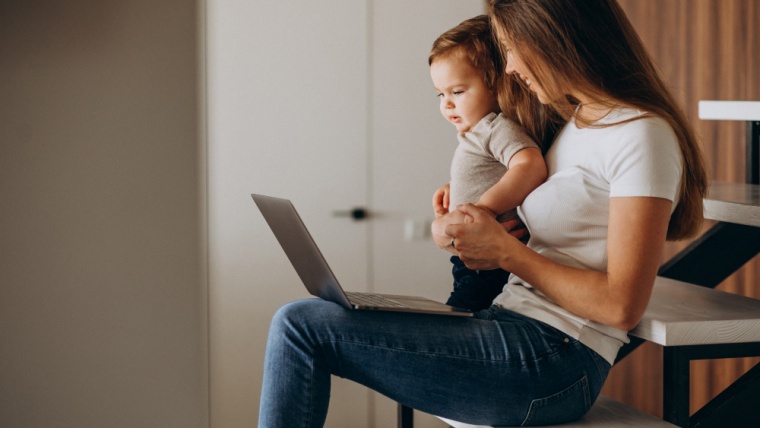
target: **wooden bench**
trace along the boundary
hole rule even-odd
[[[752,312],[756,304],[751,299],[704,294],[703,297],[720,299],[723,303],[713,302],[706,307],[690,306],[691,310],[712,310],[732,311],[729,306],[736,305],[738,314],[716,314],[712,327],[695,318],[679,321],[660,319],[663,323],[647,333],[647,324],[643,322],[639,334],[648,340],[653,339],[648,335],[660,331],[664,357],[663,407],[665,419],[679,426],[760,426],[760,414],[756,408],[760,394],[760,363],[751,369],[690,417],[689,409],[690,360],[729,358],[760,355],[760,344],[753,342],[735,343],[742,340],[756,340],[752,334],[742,337],[746,328],[752,326]],[[658,275],[713,289],[760,252],[760,145],[760,102],[736,101],[699,101],[699,118],[706,120],[729,120],[746,122],[745,147],[745,183],[711,183],[704,205],[705,218],[719,222],[661,267]],[[632,344],[621,349],[619,359],[636,347],[635,343],[644,340],[632,336]],[[708,337],[713,333],[722,337],[714,339]],[[731,332],[720,331],[721,326]],[[682,331],[684,326],[691,331]]]
[[[635,348],[635,343],[647,340],[663,345],[663,415],[665,419],[680,426],[756,426],[760,426],[760,412],[754,411],[760,391],[760,365],[755,366],[691,416],[689,407],[690,361],[700,359],[734,358],[760,355],[760,346],[757,342],[756,324],[753,318],[758,305],[754,299],[711,291],[760,252],[760,185],[749,183],[712,182],[704,202],[704,214],[706,219],[719,221],[715,225],[660,268],[659,275],[707,288],[681,286],[681,292],[698,296],[686,306],[677,300],[677,295],[661,296],[663,289],[657,285],[645,318],[632,334],[632,346],[623,347],[619,355],[620,359]],[[747,165],[747,180],[757,180],[757,149],[755,139],[760,139],[758,122],[752,122],[748,127],[748,154],[755,162]],[[708,322],[702,319],[700,313],[708,313],[712,316]],[[674,307],[680,307],[680,320],[675,319]],[[702,116],[704,102],[700,102],[700,112]],[[677,288],[665,290],[677,293]]]
[[[728,416],[742,422],[744,426],[760,426],[760,415],[750,403],[760,395],[760,365],[753,368],[732,385],[691,416],[689,407],[690,365],[691,360],[760,356],[760,300],[695,285],[662,277],[658,277],[646,312],[638,326],[629,333],[633,336],[663,346],[663,414],[665,419],[679,426],[719,426],[722,419]]]

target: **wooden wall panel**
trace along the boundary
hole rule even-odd
[[[760,45],[760,0],[619,0],[659,68],[697,130],[701,140],[709,170],[709,179],[739,182],[744,180],[744,152],[745,124],[741,122],[703,121],[698,118],[698,100],[735,100],[760,101],[760,60],[757,55]],[[662,349],[647,343],[614,368],[603,393],[658,416],[662,416]],[[691,408],[693,412],[759,361],[757,358],[692,362]],[[760,258],[756,258],[720,285],[718,289],[760,298]],[[685,243],[669,243],[667,251],[668,257],[684,247]]]

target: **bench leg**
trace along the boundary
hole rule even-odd
[[[746,141],[745,172],[746,182],[752,184],[760,184],[760,121],[746,121]]]
[[[398,402],[397,407],[397,424],[398,428],[413,428],[413,409],[402,404]]]
[[[760,414],[757,410],[757,397],[760,397],[760,362],[733,384],[726,389],[701,409],[690,417],[690,426],[711,428],[720,427],[760,427]]]
[[[663,411],[665,420],[680,427],[689,427],[689,422],[690,410],[689,406],[690,378],[690,358],[678,346],[672,347],[665,347],[663,351],[664,362]]]

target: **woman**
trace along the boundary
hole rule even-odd
[[[501,225],[471,204],[435,221],[432,232],[438,245],[458,255],[471,270],[500,268],[514,273],[493,306],[471,319],[345,310],[331,303],[315,299],[287,304],[274,317],[267,349],[259,425],[263,427],[322,426],[327,410],[331,374],[354,380],[414,408],[461,422],[506,426],[556,424],[581,418],[596,399],[620,346],[627,341],[626,333],[638,323],[648,302],[666,239],[679,239],[693,235],[699,228],[706,185],[704,166],[692,129],[657,75],[635,32],[614,0],[488,0],[488,12],[503,51],[510,80],[503,88],[514,88],[515,79],[523,88],[512,97],[513,115],[535,135],[548,135],[561,126],[546,156],[549,179],[526,199],[519,211],[532,236],[527,247],[508,232],[509,225]],[[541,112],[532,107],[536,98],[545,106]],[[460,223],[465,214],[474,221]]]

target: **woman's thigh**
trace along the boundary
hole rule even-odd
[[[374,311],[347,310],[335,304],[318,299],[310,299],[286,305],[277,316],[289,325],[298,329],[305,343],[313,343],[315,354],[324,359],[320,366],[328,367],[332,374],[358,382],[408,406],[433,414],[465,422],[512,425],[554,423],[579,417],[587,411],[600,389],[609,366],[584,346],[555,329],[539,322],[496,307],[483,311],[473,318]]]

